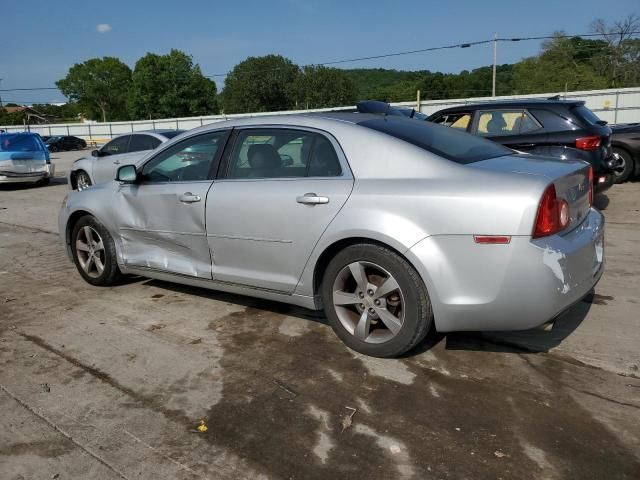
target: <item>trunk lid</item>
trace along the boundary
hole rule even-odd
[[[576,161],[564,161],[551,158],[537,157],[529,155],[510,155],[482,161],[467,165],[468,167],[503,172],[541,176],[545,178],[549,184],[554,183],[557,198],[563,199],[568,203],[570,212],[570,221],[564,232],[568,232],[579,225],[587,215],[591,206],[589,196],[590,187],[589,182],[589,165],[584,162]]]

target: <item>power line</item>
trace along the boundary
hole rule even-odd
[[[384,54],[329,61],[302,65],[303,68],[310,67],[333,65],[401,56],[416,54],[449,49],[464,48],[492,43],[493,42],[513,42],[567,38],[585,38],[615,36],[620,33],[596,33],[564,35],[554,35],[523,37],[501,37],[471,42],[453,44],[427,48],[395,52]],[[33,87],[26,88],[0,89],[0,92],[25,91],[52,90],[60,90],[56,87]],[[233,72],[230,71],[225,73],[218,73],[204,76],[207,78],[226,77]],[[640,34],[640,30],[627,32],[626,35],[633,35]],[[273,68],[271,69],[265,69],[264,72],[280,70],[282,68]]]

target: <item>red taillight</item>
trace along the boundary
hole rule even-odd
[[[589,151],[597,149],[601,143],[601,136],[587,136],[589,137],[584,137],[576,139],[575,144],[577,149]]]
[[[588,175],[589,185],[589,205],[592,206],[593,204],[593,197],[594,187],[593,182],[594,184],[593,168],[589,167]]]
[[[537,213],[536,220],[532,236],[536,238],[542,237],[554,234],[565,228],[570,223],[570,212],[568,203],[565,200],[556,198],[556,192],[555,187],[552,183],[545,191],[540,202]]]

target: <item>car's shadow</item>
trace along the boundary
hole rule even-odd
[[[403,357],[412,357],[425,352],[444,341],[446,350],[464,350],[498,352],[531,353],[547,352],[560,344],[577,329],[587,315],[592,304],[600,302],[601,298],[592,291],[585,298],[575,304],[554,320],[534,329],[519,331],[495,332],[469,332],[439,333],[432,329],[425,339],[415,348],[406,353]],[[145,279],[142,284],[181,293],[253,308],[314,322],[329,325],[328,321],[322,311],[315,311],[283,303],[189,286],[151,279]]]
[[[52,187],[59,185],[63,185],[67,183],[67,179],[63,176],[59,176],[50,179],[50,183],[46,185],[41,184],[37,182],[16,183],[12,183],[0,184],[0,191],[14,191],[36,189]]]
[[[446,350],[463,350],[522,353],[537,353],[548,352],[559,345],[576,330],[586,317],[593,303],[601,302],[601,298],[592,290],[588,295],[554,319],[534,329],[514,331],[476,332],[457,332],[444,334],[433,331],[428,335],[424,342],[408,355],[415,355],[430,349],[444,340]]]
[[[600,193],[595,195],[594,199],[593,206],[599,210],[606,210],[610,202],[610,200],[608,196],[604,193]]]

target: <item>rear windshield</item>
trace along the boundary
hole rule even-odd
[[[590,125],[604,124],[604,122],[593,112],[585,106],[578,106],[571,108],[571,111],[581,120],[585,122]]]
[[[176,131],[172,131],[162,132],[161,135],[168,139],[171,139],[183,133],[184,133],[185,130],[174,130]]]
[[[18,152],[27,151],[40,151],[41,149],[40,142],[37,141],[34,135],[16,134],[0,134],[0,151]]]
[[[474,136],[458,130],[424,121],[405,119],[397,117],[386,117],[378,119],[367,120],[358,124],[384,133],[407,142],[435,154],[460,164],[467,164],[491,158],[513,154],[513,151],[503,146],[485,139]]]

